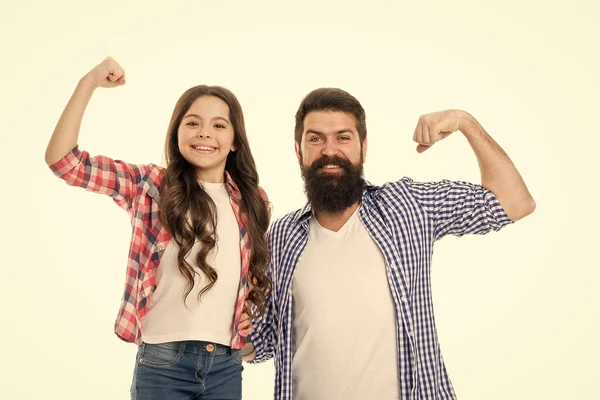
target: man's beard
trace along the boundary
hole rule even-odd
[[[361,200],[365,184],[363,177],[363,163],[362,156],[358,165],[353,165],[349,160],[336,157],[323,156],[307,167],[301,166],[302,175],[304,179],[305,187],[305,192],[313,210],[317,212],[331,212],[333,213],[343,211]],[[322,167],[332,164],[336,165],[344,170],[340,172],[330,173],[324,171]]]

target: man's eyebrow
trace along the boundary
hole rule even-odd
[[[344,129],[334,132],[334,134],[350,133],[354,134],[355,133],[353,130],[349,129]],[[306,134],[312,133],[314,134],[321,135],[325,135],[325,134],[319,131],[312,129],[308,129],[306,132]]]

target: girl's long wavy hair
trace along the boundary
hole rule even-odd
[[[246,216],[246,230],[249,235],[250,263],[248,280],[252,285],[247,299],[256,306],[257,312],[253,314],[250,307],[245,306],[245,311],[253,317],[260,317],[265,311],[265,301],[272,288],[272,283],[267,274],[270,260],[265,237],[269,222],[269,209],[259,190],[257,171],[247,138],[242,108],[233,93],[223,87],[201,85],[189,89],[180,97],[174,109],[168,129],[165,148],[165,155],[167,166],[161,185],[161,203],[160,220],[180,248],[177,257],[179,270],[188,282],[184,296],[184,301],[194,287],[195,270],[185,259],[197,239],[201,246],[196,258],[196,264],[205,275],[209,283],[199,292],[198,299],[215,285],[218,278],[217,271],[208,264],[207,257],[217,244],[215,227],[217,223],[216,207],[209,195],[202,189],[197,180],[196,167],[183,158],[178,145],[178,129],[183,118],[195,100],[202,96],[214,96],[222,100],[229,106],[230,118],[234,131],[234,144],[236,151],[228,154],[225,169],[238,187],[242,196],[241,210]]]

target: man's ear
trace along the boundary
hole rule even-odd
[[[367,153],[368,141],[366,137],[363,141],[362,146],[362,150],[363,162],[367,161],[366,160],[366,155]]]
[[[294,146],[297,158],[300,164],[302,164],[301,159],[302,159],[301,150],[299,145],[296,141],[294,145]]]

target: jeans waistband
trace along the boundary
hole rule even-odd
[[[180,355],[182,355],[186,352],[196,354],[200,354],[200,352],[205,352],[212,353],[215,355],[231,354],[231,347],[225,345],[212,342],[204,341],[189,340],[189,341],[170,342],[153,344],[143,342],[144,346],[148,345],[177,350]]]

